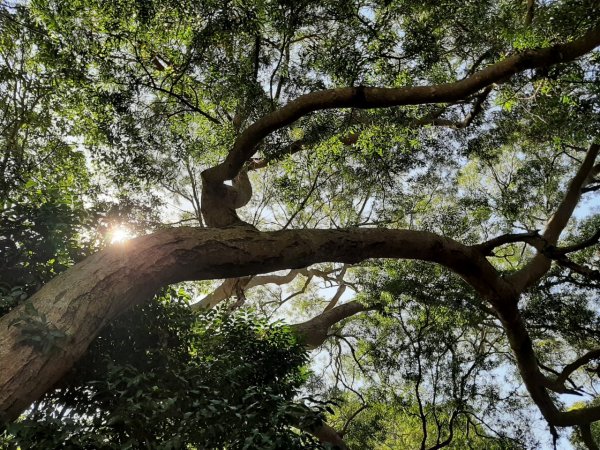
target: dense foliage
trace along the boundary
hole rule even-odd
[[[0,317],[26,301],[54,277],[96,251],[110,247],[119,228],[134,236],[181,225],[204,227],[201,172],[223,161],[247,127],[302,95],[329,88],[373,86],[405,88],[455,82],[509,58],[577,39],[600,24],[600,3],[592,0],[487,0],[462,2],[433,0],[227,0],[32,0],[0,4]],[[585,446],[581,431],[546,425],[525,387],[503,323],[492,305],[447,267],[415,261],[390,260],[291,268],[288,273],[215,282],[199,281],[168,288],[162,295],[109,324],[69,375],[5,430],[2,445],[35,448],[320,448],[314,433],[326,418],[350,448],[505,449]],[[237,212],[243,220],[257,229],[370,228],[424,230],[471,246],[507,233],[541,231],[563,201],[570,182],[600,130],[600,52],[595,49],[574,60],[521,71],[455,101],[388,108],[324,108],[268,132],[239,174],[250,177],[253,199]],[[582,198],[558,244],[537,247],[519,239],[494,247],[484,256],[506,279],[526,266],[537,250],[554,257],[555,263],[538,284],[523,291],[518,306],[542,373],[553,378],[580,356],[596,351],[600,339],[598,165],[581,191]],[[573,372],[551,398],[568,410],[596,404],[598,360],[595,356]],[[294,329],[275,322],[299,323],[356,301],[358,313],[340,318],[324,331],[328,338],[310,360]],[[25,343],[51,355],[56,349],[44,317],[29,309],[36,321]],[[208,312],[190,307],[189,301],[212,305],[231,297],[228,307]],[[566,256],[551,254],[555,247],[579,246]],[[11,327],[31,323],[19,318]]]
[[[58,387],[36,403],[25,419],[10,426],[5,440],[24,448],[38,449],[59,448],[153,448],[168,449],[191,448],[271,449],[288,448],[321,448],[309,435],[293,431],[291,426],[309,430],[322,420],[317,411],[294,400],[307,375],[304,366],[308,360],[305,351],[288,328],[278,324],[271,324],[251,314],[215,310],[197,315],[191,313],[182,292],[169,291],[150,304],[135,310],[108,326],[84,358]]]

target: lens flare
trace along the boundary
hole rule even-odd
[[[109,235],[111,244],[122,243],[132,238],[133,236],[130,230],[124,226],[120,225],[114,227],[111,231]]]

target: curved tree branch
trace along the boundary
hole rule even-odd
[[[356,301],[352,301],[325,311],[319,315],[305,322],[293,325],[292,327],[295,333],[299,335],[306,346],[310,349],[316,348],[323,344],[329,336],[329,329],[335,324],[358,313],[375,308],[366,306]]]
[[[544,245],[544,241],[537,230],[530,232],[505,234],[476,245],[474,247],[481,251],[483,255],[488,256],[493,255],[493,250],[496,248],[506,244],[523,242],[528,243],[536,248],[540,248]]]
[[[572,215],[580,198],[582,189],[589,177],[600,149],[600,145],[596,143],[592,143],[586,155],[583,162],[575,175],[569,184],[564,197],[541,235],[547,246],[555,246],[561,233],[566,226]],[[549,270],[552,260],[541,250],[524,268],[518,271],[507,278],[514,285],[517,290],[521,292],[535,283]]]
[[[223,181],[234,178],[244,164],[254,153],[257,144],[269,134],[292,123],[301,117],[318,110],[338,108],[360,108],[364,109],[400,106],[404,105],[452,102],[463,99],[494,83],[500,82],[513,75],[528,69],[547,66],[570,61],[587,53],[600,44],[600,27],[591,30],[582,37],[574,41],[549,48],[525,51],[512,56],[479,71],[467,78],[451,83],[429,86],[421,86],[401,88],[384,88],[358,87],[324,90],[304,95],[257,121],[246,129],[236,141],[232,150],[223,163],[206,170],[206,178],[212,181]]]
[[[493,86],[489,86],[477,95],[470,112],[460,121],[455,121],[438,117],[444,112],[444,108],[432,115],[410,121],[407,125],[415,127],[429,125],[445,127],[453,129],[463,129],[468,127],[473,121],[483,110],[483,105],[493,88]],[[291,143],[271,158],[251,159],[248,165],[248,170],[257,170],[266,167],[271,162],[279,160],[288,155],[292,155],[301,151],[304,149],[305,141],[301,139]],[[361,133],[359,132],[352,132],[338,138],[344,146],[351,146],[357,143]]]
[[[598,244],[600,240],[600,229],[598,229],[591,237],[579,243],[568,246],[557,248],[555,250],[556,253],[564,255],[570,253],[576,252],[585,249],[594,245]]]
[[[409,105],[454,102],[466,98],[495,83],[501,82],[514,75],[525,70],[567,62],[586,54],[600,44],[600,28],[594,28],[578,39],[551,47],[521,52],[478,71],[466,78],[455,82],[429,86],[419,86],[399,88],[382,88],[358,86],[318,91],[304,95],[258,120],[244,130],[236,140],[231,151],[222,163],[206,170],[202,174],[204,186],[203,197],[205,220],[209,226],[228,226],[239,222],[239,218],[231,207],[218,202],[218,198],[222,196],[221,187],[225,181],[233,179],[256,152],[258,144],[267,136],[275,131],[291,124],[300,118],[318,110],[341,108],[354,108],[365,109],[391,107]]]
[[[438,263],[449,268],[461,276],[485,297],[510,289],[480,253],[451,239],[439,236],[433,233],[408,230],[360,229],[348,230],[289,230],[274,232],[261,232],[246,228],[211,229],[182,227],[163,230],[109,248],[93,255],[50,281],[24,304],[0,318],[0,416],[5,420],[14,420],[24,408],[53,386],[81,356],[106,323],[136,304],[149,300],[163,286],[181,281],[240,277],[290,268],[304,267],[321,262],[355,263],[368,258],[396,258],[419,259]],[[28,342],[24,329],[33,327],[52,341],[52,352],[47,354]],[[340,312],[339,306],[326,313],[334,315]]]
[[[563,369],[557,377],[556,380],[557,383],[564,384],[571,374],[581,367],[596,359],[600,359],[600,349],[595,349],[590,351],[578,358],[574,361],[563,368]]]

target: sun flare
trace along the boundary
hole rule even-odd
[[[120,225],[115,227],[109,232],[110,240],[110,244],[122,243],[132,238],[133,236],[131,230],[124,226]]]

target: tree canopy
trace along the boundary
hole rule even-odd
[[[600,5],[594,0],[504,0],[500,1],[328,0],[142,0],[31,0],[0,4],[0,444],[9,448],[89,448],[510,449],[566,447],[598,449],[600,349],[600,201]]]

